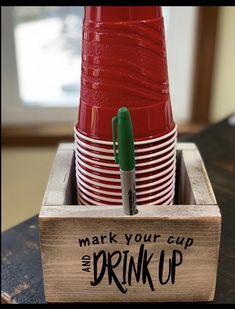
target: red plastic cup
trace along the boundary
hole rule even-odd
[[[107,198],[103,197],[99,197],[98,193],[97,196],[98,197],[90,197],[90,194],[88,193],[83,192],[78,188],[77,187],[78,199],[79,200],[84,200],[89,203],[87,204],[100,205],[108,205],[106,206],[113,205],[120,206],[121,204],[121,200],[115,201],[110,200]],[[158,197],[153,198],[148,200],[144,200],[140,202],[136,201],[138,202],[138,205],[161,205],[171,203],[173,199],[174,195],[174,187],[170,189],[169,190],[165,195]]]
[[[170,180],[168,179],[175,179],[175,167],[170,166],[170,167],[157,175],[156,178],[148,180],[142,181],[137,181],[136,189],[142,191],[149,189],[156,186],[160,186],[165,182]],[[80,179],[90,185],[96,186],[99,187],[101,186],[104,190],[109,190],[110,192],[114,191],[115,192],[120,192],[121,194],[121,184],[119,183],[115,183],[107,181],[101,181],[94,177],[90,176],[78,169],[76,172],[77,184],[78,187],[79,185],[79,181]]]
[[[117,196],[110,195],[110,192],[101,192],[97,189],[98,190],[92,190],[85,187],[84,184],[80,184],[79,188],[78,186],[79,191],[85,194],[91,198],[99,199],[105,202],[117,203],[121,204],[122,202],[122,198],[121,194]],[[154,191],[153,190],[146,194],[144,194],[140,195],[137,191],[137,202],[142,203],[140,202],[144,202],[146,203],[150,200],[155,200],[160,198],[164,198],[171,191],[173,191],[174,185],[172,182],[171,185],[161,190],[152,192]]]
[[[94,139],[84,135],[79,132],[75,126],[74,131],[74,136],[76,141],[79,140],[81,140],[89,145],[90,144],[102,148],[106,148],[108,149],[113,148],[113,144],[112,140],[110,141],[103,140],[99,139]],[[146,140],[138,141],[134,140],[134,144],[137,149],[139,148],[151,146],[154,144],[163,142],[170,139],[174,134],[175,138],[177,135],[177,126],[175,126],[174,129],[166,134],[158,136],[157,136],[154,138]]]
[[[172,115],[169,91],[164,29],[161,7],[155,6],[150,7],[126,6],[110,7],[94,6],[85,8],[83,28],[81,91],[77,126],[75,132],[76,158],[76,170],[78,197],[78,201],[94,204],[117,205],[121,204],[121,190],[119,170],[117,166],[113,165],[112,132],[112,118],[117,112],[120,107],[125,106],[129,109],[132,120],[136,150],[136,168],[137,200],[139,205],[146,204],[162,203],[171,204],[174,196],[175,168],[175,144],[176,140],[175,127]]]
[[[81,177],[77,176],[78,184],[78,189],[79,187],[82,191],[82,188],[84,188],[92,194],[90,195],[94,194],[99,193],[105,196],[105,195],[113,198],[117,198],[121,199],[122,197],[121,189],[117,190],[118,189],[108,189],[103,187],[102,184],[92,184],[86,180],[83,180]],[[137,197],[141,198],[150,196],[156,193],[160,193],[168,188],[172,187],[173,184],[174,186],[174,177],[172,176],[166,181],[164,181],[160,184],[146,188],[141,189],[137,189]]]
[[[147,147],[146,145],[138,147],[135,147],[135,154],[136,158],[138,158],[145,154],[152,152],[156,152],[155,153],[157,156],[161,149],[163,149],[175,143],[176,141],[176,136],[174,135],[170,137],[170,138],[163,142],[158,142],[153,144],[149,144]],[[89,152],[100,153],[102,153],[111,157],[114,158],[114,153],[113,146],[109,147],[105,146],[106,147],[100,147],[96,145],[84,142],[81,140],[76,138],[75,141],[78,148],[80,148],[84,149]]]
[[[167,65],[165,43],[164,26],[161,8],[156,6],[149,7],[127,6],[113,7],[96,6],[92,7],[85,7],[83,30],[82,63],[81,90],[77,127],[78,131],[84,135],[97,139],[106,140],[112,140],[111,120],[121,106],[125,106],[130,110],[135,140],[145,140],[168,133],[174,128],[169,91]]]
[[[88,21],[101,22],[119,22],[145,20],[153,19],[157,17],[162,17],[162,12],[161,7],[157,6],[112,6],[113,9],[111,11],[110,7],[100,6],[87,6],[85,10],[84,19]]]
[[[76,173],[78,196],[78,203],[81,199],[81,196],[87,200],[92,204],[115,205],[120,205],[122,200],[121,191],[120,177],[103,173],[96,172],[92,169],[82,167],[76,160],[77,166]],[[169,203],[172,203],[174,195],[173,193],[175,182],[175,165],[173,161],[172,164],[160,169],[157,173],[149,173],[137,176],[137,201],[138,205],[145,205],[151,203],[159,204],[160,202],[164,204],[166,199],[170,199]]]

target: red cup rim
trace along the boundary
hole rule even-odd
[[[137,190],[140,189],[152,186],[156,186],[169,179],[175,177],[175,175],[176,167],[174,166],[171,170],[170,168],[164,172],[161,176],[165,176],[162,178],[159,177],[159,179],[152,181],[137,182],[136,186]],[[101,183],[96,181],[98,180],[91,177],[87,177],[80,172],[79,173],[76,169],[76,177],[77,179],[81,178],[85,181],[98,186],[102,185],[102,187],[107,188],[119,190],[121,190],[121,184],[117,185],[115,185],[112,183],[106,182],[108,183],[101,182]],[[166,173],[166,177],[165,175]]]
[[[150,151],[143,155],[136,155],[136,162],[139,162],[143,160],[150,159],[158,157],[163,154],[173,149],[174,148],[175,150],[176,142],[178,141],[174,140],[169,146],[163,146],[164,149],[156,151]],[[89,156],[91,158],[97,158],[103,160],[114,161],[114,156],[112,155],[108,155],[97,152],[87,150],[81,147],[77,144],[76,145],[76,151],[80,153],[81,152],[85,155]]]
[[[175,123],[173,129],[164,134],[159,133],[159,134],[149,136],[144,139],[135,139],[134,143],[136,146],[143,145],[151,143],[154,143],[165,139],[172,135],[175,132],[177,136],[177,126]],[[81,138],[90,142],[100,144],[107,145],[111,145],[112,147],[112,140],[107,140],[95,138],[95,139],[90,137],[89,135],[83,132],[80,132],[76,125],[74,128],[75,139],[76,139],[76,135],[81,136]]]
[[[81,197],[84,199],[84,195],[86,200],[87,200],[94,205],[96,205],[96,200],[98,203],[102,203],[100,205],[110,206],[115,205],[120,206],[122,202],[118,202],[112,201],[113,202],[103,201],[102,200],[97,198],[91,198],[86,196],[88,195],[82,192],[77,188],[78,198]],[[146,202],[147,201],[138,202],[141,203],[145,203],[141,205],[150,205],[152,202],[160,205],[159,203],[165,202],[165,200],[169,198],[169,199],[173,199],[174,195],[175,188],[174,188],[170,190],[169,191],[167,195],[162,197],[159,199],[154,199],[154,198]],[[105,204],[108,203],[110,204]],[[138,204],[137,205],[138,207]]]
[[[110,166],[102,164],[103,162],[96,161],[92,160],[89,158],[84,156],[80,153],[77,150],[75,160],[79,162],[80,161],[85,164],[87,165],[91,165],[91,167],[95,169],[100,169],[96,171],[100,171],[105,170],[110,171],[119,171],[119,167],[118,164],[115,163]],[[173,149],[167,152],[163,156],[159,157],[157,155],[157,158],[143,163],[136,163],[136,168],[137,172],[139,170],[147,169],[156,165],[172,157],[176,152],[176,151],[173,147]]]
[[[167,166],[175,160],[175,152],[174,150],[171,154],[170,158],[163,158],[163,160],[159,162],[155,165],[154,166],[143,169],[136,169],[136,175],[154,172]],[[76,158],[76,162],[77,166],[81,167],[81,166],[88,170],[92,172],[97,172],[101,174],[106,174],[112,177],[112,175],[116,175],[119,176],[120,174],[120,173],[119,169],[114,170],[102,169],[101,168],[92,166],[86,163],[82,160],[77,157]],[[163,163],[161,162],[165,160],[167,160],[167,161]],[[161,163],[161,164],[157,164],[159,163]]]
[[[103,187],[99,186],[96,186],[89,184],[85,181],[84,181],[80,178],[78,179],[77,180],[77,187],[80,188],[82,187],[89,191],[94,192],[94,190],[99,193],[99,194],[116,198],[117,197],[121,198],[122,194],[120,189],[119,191],[111,189],[107,191],[103,190]],[[154,193],[170,187],[174,182],[175,181],[174,177],[173,177],[169,179],[160,186],[156,186],[151,189],[143,190],[145,191],[137,190],[136,192],[138,199],[141,196],[153,195]]]
[[[104,175],[99,175],[99,173],[91,173],[82,167],[80,165],[79,170],[77,166],[76,167],[76,172],[79,172],[85,176],[89,178],[100,180],[103,182],[112,183],[120,183],[120,177],[113,177],[111,178],[109,174],[108,177],[102,176]],[[174,159],[173,162],[165,167],[157,173],[145,173],[149,176],[139,177],[138,176],[136,180],[137,184],[139,182],[151,181],[153,179],[159,178],[167,172],[172,170],[176,163],[176,159]]]
[[[84,15],[84,22],[107,23],[112,23],[137,22],[154,19],[162,17],[162,11],[160,6],[85,6]]]
[[[174,134],[168,139],[162,143],[157,144],[153,146],[149,146],[145,148],[136,148],[135,151],[136,156],[141,153],[149,152],[157,150],[163,148],[168,145],[176,141],[176,134]],[[108,148],[102,148],[88,144],[83,142],[78,138],[75,139],[77,145],[82,148],[92,152],[94,151],[95,152],[107,154],[111,154],[113,156],[114,151],[112,148],[106,149]]]
[[[120,194],[119,198],[118,198],[101,193],[95,192],[85,188],[80,184],[81,185],[77,187],[78,190],[92,198],[99,199],[102,201],[106,202],[122,203],[122,199]],[[137,194],[137,202],[147,202],[150,200],[152,200],[160,197],[161,198],[173,190],[174,186],[174,183],[170,183],[172,184],[170,185],[165,188],[161,192],[155,193],[145,194],[145,197],[139,197]]]

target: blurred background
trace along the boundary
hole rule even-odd
[[[1,72],[2,82],[1,88],[2,112],[2,183],[2,231],[38,213],[46,186],[51,167],[58,143],[73,141],[73,127],[76,121],[79,98],[80,84],[81,50],[81,38],[83,11],[83,7],[65,6],[61,7],[57,6],[26,6],[22,7],[2,7],[1,12],[2,68]],[[235,7],[163,7],[165,25],[168,66],[171,96],[174,118],[178,125],[179,135],[195,133],[235,112],[234,74],[235,70]]]

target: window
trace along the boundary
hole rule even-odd
[[[2,14],[2,83],[3,123],[11,124],[22,123],[65,122],[74,122],[76,118],[80,87],[81,53],[81,38],[83,11],[83,7],[64,6],[28,7],[2,7]],[[174,115],[176,121],[186,121],[190,119],[193,64],[196,16],[197,11],[196,7],[162,7],[165,20],[165,24],[168,64],[171,96]]]
[[[81,35],[82,25],[83,11],[82,7],[63,7],[14,7],[14,32],[20,96],[23,103],[32,106],[76,106],[79,94],[79,87],[81,60],[81,47],[82,39]]]

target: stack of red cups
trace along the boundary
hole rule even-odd
[[[94,6],[85,8],[83,28],[82,65],[81,90],[78,120],[75,131],[77,192],[79,204],[104,205],[121,205],[122,201],[119,166],[115,163],[112,142],[112,117],[116,115],[119,108],[124,106],[129,109],[132,121],[135,147],[137,205],[159,205],[172,204],[174,199],[175,183],[176,149],[176,126],[173,120],[170,100],[164,30],[164,23],[160,7],[153,6],[147,7],[139,6],[110,7]]]

